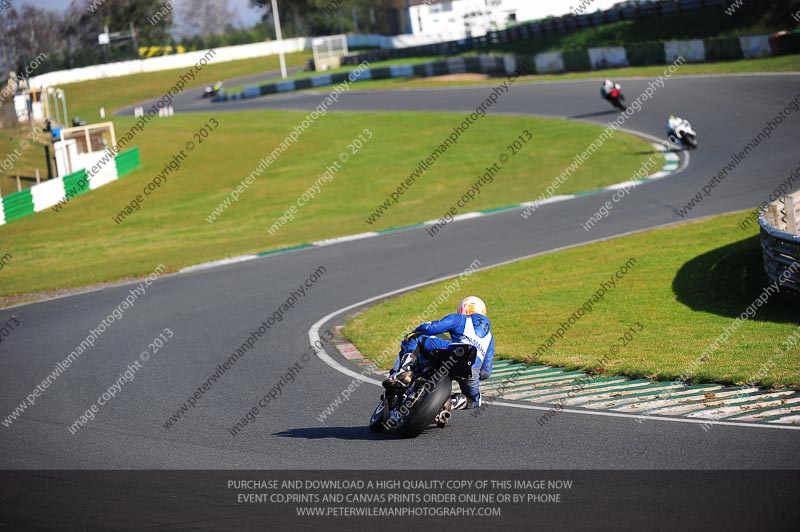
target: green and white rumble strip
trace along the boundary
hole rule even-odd
[[[613,377],[597,376],[582,372],[569,372],[549,366],[532,366],[502,360],[495,361],[493,376],[481,385],[488,397],[558,405],[562,407],[576,407],[607,410],[636,415],[641,419],[662,415],[721,421],[739,421],[797,425],[800,421],[800,392],[787,388],[768,390],[751,386],[726,386],[719,384],[690,385],[682,382],[663,382],[644,379],[631,379],[623,376]]]
[[[492,376],[481,383],[482,395],[493,400],[514,400],[537,404],[554,405],[555,410],[570,407],[619,412],[635,416],[641,422],[649,416],[677,416],[701,420],[730,421],[796,425],[800,422],[800,393],[792,389],[766,390],[751,386],[727,386],[716,384],[689,385],[684,383],[652,381],[648,379],[633,379],[623,376],[608,377],[543,365],[530,365],[504,360],[494,360]],[[371,373],[380,378],[384,378],[389,374],[379,370],[361,354],[358,348],[341,337],[341,327],[336,327],[334,344],[343,357],[360,368],[362,374]]]

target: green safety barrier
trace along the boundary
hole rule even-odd
[[[140,153],[138,147],[133,148],[121,153],[115,158],[115,160],[118,176],[122,177],[141,167]]]
[[[535,55],[516,55],[515,57],[517,68],[526,63],[527,67],[523,75],[531,75],[536,74],[536,66]]]
[[[88,181],[85,169],[63,177],[63,180],[66,197],[71,198],[82,194],[89,191],[89,181]]]
[[[569,50],[561,52],[564,64],[565,71],[570,72],[586,71],[591,70],[591,62],[588,54],[588,50]]]
[[[34,213],[33,193],[38,187],[46,185],[53,186],[46,182],[28,189],[2,197],[2,201],[5,223],[27,216]],[[63,197],[72,198],[90,191],[90,187],[85,169],[57,179],[61,182]],[[141,167],[139,149],[135,147],[120,153],[115,158],[116,173],[118,178],[124,176]]]
[[[709,39],[704,41],[706,61],[725,61],[743,59],[743,53],[740,39],[736,37],[729,38]]]
[[[664,47],[663,43],[648,43],[625,45],[628,61],[631,66],[645,66],[666,64]]]
[[[16,193],[11,194],[2,198],[6,222],[20,218],[34,213],[34,207],[31,190],[27,189]]]

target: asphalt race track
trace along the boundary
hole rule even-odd
[[[654,419],[639,424],[632,418],[563,413],[541,428],[534,423],[541,411],[494,406],[478,419],[456,414],[449,427],[409,440],[371,434],[365,425],[378,397],[378,388],[362,383],[347,402],[322,424],[316,418],[353,380],[313,357],[267,408],[236,437],[227,431],[299,360],[308,346],[308,328],[323,316],[376,295],[463,271],[475,258],[485,266],[586,241],[681,221],[676,212],[781,110],[800,93],[800,75],[755,75],[751,76],[672,78],[625,127],[660,138],[669,113],[689,118],[697,131],[700,146],[683,172],[638,188],[635,201],[619,202],[610,218],[588,233],[579,226],[611,196],[609,192],[542,207],[526,221],[517,210],[453,224],[433,239],[422,229],[276,255],[213,269],[162,277],[10,427],[0,427],[0,469],[463,469],[478,440],[485,453],[479,469],[797,469],[800,432],[794,430],[716,425],[706,433],[698,425]],[[0,323],[16,316],[22,326],[0,346],[0,415],[4,419],[103,318],[119,305],[136,283],[0,311]],[[692,212],[689,219],[757,206],[799,163],[800,113],[795,113]],[[497,104],[495,112],[568,117],[602,124],[616,117],[599,97],[597,80],[518,84]],[[422,90],[353,91],[342,96],[334,111],[401,110],[471,112],[492,89],[488,87]],[[321,265],[326,270],[293,308],[169,430],[162,424],[268,316]],[[175,334],[95,420],[73,435],[67,429],[166,326]],[[221,104],[176,101],[176,110],[313,109],[328,92],[321,90]],[[629,103],[645,89],[648,80],[621,79]],[[547,131],[532,131],[539,142],[547,142]],[[542,193],[531,189],[528,201]]]

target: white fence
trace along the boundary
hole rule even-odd
[[[89,66],[80,68],[51,72],[30,78],[31,87],[46,87],[91,80],[151,72],[191,67],[208,54],[209,50],[200,50],[187,53]],[[448,34],[434,35],[410,35],[386,36],[369,34],[347,36],[348,47],[365,47],[398,48],[449,41],[454,37]],[[209,63],[215,63],[275,55],[279,54],[279,43],[275,41],[216,48]],[[313,37],[302,37],[283,40],[284,52],[289,53],[311,50]]]

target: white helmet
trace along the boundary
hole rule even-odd
[[[483,300],[475,296],[468,296],[461,301],[458,308],[458,313],[462,315],[470,315],[474,314],[487,315],[487,307]]]

